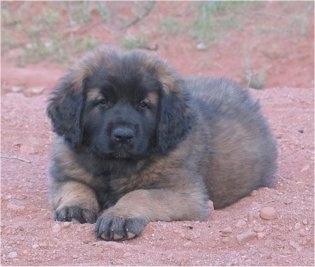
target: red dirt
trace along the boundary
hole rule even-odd
[[[227,37],[213,44],[208,51],[195,51],[193,40],[180,34],[164,42],[160,40],[159,34],[152,28],[150,44],[159,44],[158,54],[177,67],[181,74],[205,74],[213,76],[223,76],[243,83],[244,62],[240,53],[243,41],[247,41],[253,65],[267,64],[265,90],[250,90],[254,97],[260,100],[264,115],[268,118],[278,142],[279,156],[278,181],[274,188],[263,188],[233,205],[222,210],[212,210],[207,222],[158,222],[150,223],[139,238],[122,242],[107,242],[96,239],[93,230],[94,225],[53,222],[48,200],[47,172],[50,146],[54,136],[48,119],[45,114],[46,100],[51,88],[63,72],[64,68],[48,62],[20,68],[14,66],[14,58],[3,55],[2,61],[1,134],[1,265],[307,265],[314,266],[314,92],[312,86],[314,79],[314,53],[313,48],[314,26],[311,22],[309,34],[298,38],[284,37],[279,38],[271,34],[262,37],[254,33],[254,28],[248,24],[245,31],[229,33]],[[158,3],[157,10],[145,19],[150,26],[156,24],[163,11],[179,15],[183,9],[170,10],[171,3]],[[260,217],[260,212],[263,207],[273,207],[276,212],[276,218],[265,220]],[[277,2],[265,6],[264,13],[276,12],[280,7]],[[108,31],[109,40],[117,40],[117,36]],[[267,49],[269,44],[276,44],[272,51]],[[138,31],[137,25],[127,31]],[[262,18],[258,16],[258,23],[262,22]],[[272,19],[265,21],[272,24]],[[96,27],[95,32],[101,31]]]

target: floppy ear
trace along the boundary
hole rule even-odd
[[[82,112],[84,107],[85,99],[84,88],[84,83],[82,80],[78,85],[72,78],[72,73],[67,74],[55,88],[49,102],[47,109],[47,113],[52,122],[54,132],[56,132],[59,136],[63,136],[73,149],[80,144],[82,139]]]
[[[189,106],[189,98],[188,94],[182,91],[177,92],[171,92],[168,94],[162,95],[160,103],[160,117],[158,126],[157,141],[158,148],[161,153],[166,153],[177,145],[183,138],[190,129],[192,122],[192,115],[191,110]]]

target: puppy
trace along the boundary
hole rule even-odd
[[[223,208],[237,201],[259,187],[272,185],[276,168],[277,148],[268,125],[260,112],[258,103],[252,100],[247,91],[231,81],[204,77],[184,79],[177,74],[168,64],[154,56],[139,51],[123,52],[102,47],[88,54],[63,77],[53,91],[48,104],[47,111],[57,136],[53,148],[50,171],[50,199],[56,221],[77,221],[81,223],[95,223],[96,236],[106,240],[125,240],[139,235],[149,221],[196,220],[206,220],[209,215],[208,200],[211,199],[217,209]]]

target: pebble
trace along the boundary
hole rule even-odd
[[[261,225],[255,225],[253,228],[254,231],[256,232],[260,232],[264,231],[265,227]]]
[[[284,204],[288,205],[294,202],[293,201],[292,199],[286,199],[284,202]]]
[[[300,224],[299,222],[295,224],[294,228],[295,230],[299,230],[301,227],[301,222]]]
[[[7,208],[11,210],[16,211],[24,210],[25,208],[23,201],[14,199],[11,199],[9,203],[7,204]]]
[[[240,221],[239,219],[235,225],[236,227],[241,228],[246,225],[246,224],[245,220],[240,219]]]
[[[52,230],[54,233],[58,233],[61,229],[61,226],[58,224],[54,224],[52,228]]]
[[[37,152],[37,151],[34,146],[22,144],[20,148],[20,151],[21,153],[30,155],[38,153]]]
[[[11,89],[12,92],[17,93],[22,91],[23,89],[23,87],[17,86],[13,86]]]
[[[48,248],[48,244],[45,242],[39,242],[38,244],[40,248]]]
[[[302,249],[302,247],[296,242],[292,240],[291,241],[290,239],[289,244],[298,251],[300,252]]]
[[[186,247],[190,247],[194,245],[195,244],[191,241],[188,241],[184,243],[183,246]]]
[[[303,229],[302,229],[299,231],[299,235],[303,237],[307,236],[307,232]]]
[[[63,222],[62,225],[63,228],[67,228],[71,226],[72,222]]]
[[[33,95],[37,95],[41,94],[44,90],[44,87],[33,87],[35,88],[31,88],[30,91]]]
[[[133,255],[133,254],[129,252],[125,252],[123,255],[123,257],[128,258],[132,257]]]
[[[302,173],[305,172],[310,169],[310,165],[307,165],[303,166],[303,168],[301,170]]]
[[[199,43],[196,45],[196,49],[199,51],[203,51],[207,50],[207,46],[203,43]]]
[[[11,196],[13,195],[9,194],[4,196],[4,200],[9,200],[13,197]]]
[[[249,230],[245,232],[243,232],[241,233],[236,236],[238,242],[241,244],[254,238],[257,236],[257,233],[254,232],[250,230]]]
[[[231,239],[227,236],[225,236],[221,238],[221,242],[224,243],[228,243],[230,240]]]
[[[307,225],[308,223],[307,219],[303,219],[302,221],[303,225]]]
[[[260,210],[260,217],[265,220],[271,220],[276,218],[277,217],[277,213],[275,209],[276,208],[270,207],[265,207]]]
[[[228,227],[223,228],[225,229],[220,230],[220,232],[224,234],[228,234],[232,233],[232,229],[229,225]]]
[[[261,232],[258,232],[257,234],[257,238],[260,239],[264,238],[265,237],[265,233]]]
[[[8,254],[8,258],[16,258],[18,255],[16,251],[13,251]]]

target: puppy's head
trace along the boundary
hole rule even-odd
[[[48,105],[47,112],[52,121],[54,130],[59,136],[63,136],[70,147],[75,148],[86,146],[99,155],[119,159],[139,158],[144,157],[153,152],[166,153],[180,141],[189,129],[191,116],[187,96],[182,89],[183,83],[172,69],[164,62],[143,52],[137,51],[123,53],[102,47],[87,55],[62,78],[54,90]]]

